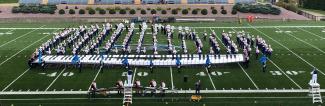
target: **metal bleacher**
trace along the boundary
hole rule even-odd
[[[124,60],[124,57],[128,57],[128,62],[130,66],[149,66],[150,64],[150,59],[152,59],[153,64],[156,66],[175,66],[176,64],[176,55],[123,55],[104,55],[102,59],[100,55],[79,55],[80,62],[83,64],[100,64],[101,59],[102,60],[104,64],[111,65],[122,65],[122,61]],[[210,56],[209,57],[211,64],[221,64],[230,63],[243,62],[244,60],[243,56],[242,54],[222,55],[201,55],[201,56],[197,54],[189,55],[186,54],[182,55],[178,55],[178,59],[179,58],[182,65],[182,66],[197,65],[205,65],[206,63],[206,56]],[[43,54],[42,59],[46,64],[71,64],[73,56],[74,55],[44,55]],[[32,63],[38,63],[39,59],[37,59]]]
[[[48,4],[88,4],[88,0],[48,0]]]
[[[17,3],[22,4],[41,4],[42,0],[19,0],[19,2]]]

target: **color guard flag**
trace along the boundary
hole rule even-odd
[[[123,65],[128,65],[129,63],[128,62],[128,58],[126,57],[124,57],[124,60],[122,62]]]
[[[179,66],[181,65],[180,59],[177,57],[176,58],[176,65]]]
[[[72,59],[72,64],[76,64],[79,60],[80,62],[79,56],[78,55],[74,55]]]
[[[268,58],[264,55],[260,58],[260,62],[261,64],[266,63],[267,59]]]
[[[40,48],[38,51],[39,55],[38,53],[38,63],[41,64],[42,60],[42,52]]]
[[[150,64],[149,62],[150,66],[153,66],[153,62],[151,56],[150,57]]]
[[[211,64],[210,58],[209,60],[209,55],[207,55],[206,63],[206,67],[207,66]]]

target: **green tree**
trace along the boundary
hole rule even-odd
[[[124,9],[122,9],[118,12],[121,14],[126,14],[126,10]]]
[[[61,9],[59,10],[59,14],[62,14],[60,15],[65,14],[65,10]]]
[[[144,14],[142,15],[146,14],[146,10],[142,9],[141,12],[141,14]]]
[[[79,14],[85,14],[85,10],[84,9],[80,9],[79,12]]]
[[[183,15],[187,15],[188,14],[188,10],[187,9],[183,9],[182,12]]]
[[[172,12],[172,14],[176,15],[177,13],[178,15],[178,10],[177,9],[173,9]]]
[[[207,9],[203,9],[202,11],[201,9],[201,14],[203,15],[207,15],[208,13]]]
[[[162,10],[161,13],[162,14],[167,14],[167,11],[166,10]]]
[[[73,9],[69,9],[69,14],[75,14],[75,10]]]
[[[151,14],[156,14],[158,12],[154,9],[151,9]]]
[[[136,14],[136,11],[133,9],[132,9],[128,12],[133,15],[134,14]]]
[[[91,16],[92,15],[96,13],[97,12],[93,9],[89,9],[88,12]]]

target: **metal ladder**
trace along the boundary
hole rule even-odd
[[[127,86],[124,86],[124,93],[123,104],[132,104],[132,86],[130,85],[131,86],[127,85],[126,81],[125,80],[125,84],[123,84]]]
[[[312,83],[314,84],[310,84],[311,89],[310,87],[310,93],[312,97],[313,101],[313,103],[322,103],[322,100],[320,90],[320,85],[317,83]]]

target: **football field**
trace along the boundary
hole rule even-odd
[[[204,66],[195,66],[183,67],[179,74],[176,67],[155,67],[153,74],[148,67],[132,67],[134,74],[134,79],[140,80],[143,86],[148,86],[149,81],[153,79],[159,82],[164,81],[171,92],[174,90],[178,93],[168,93],[166,97],[154,96],[156,97],[135,95],[134,100],[132,105],[140,106],[163,105],[191,105],[195,106],[238,105],[253,106],[268,105],[272,106],[277,105],[289,106],[306,105],[314,105],[318,106],[320,104],[312,104],[312,99],[308,94],[309,87],[308,83],[311,78],[310,72],[315,68],[319,70],[318,77],[318,81],[321,86],[321,91],[325,92],[324,86],[325,82],[325,22],[303,21],[291,21],[287,22],[277,21],[257,21],[259,22],[238,24],[237,22],[199,22],[169,23],[175,26],[187,26],[193,28],[201,38],[204,32],[210,34],[213,30],[217,35],[217,41],[220,45],[221,49],[221,54],[226,54],[226,48],[221,42],[221,33],[226,32],[233,33],[232,40],[236,40],[235,32],[244,31],[251,35],[263,37],[270,46],[271,44],[274,51],[267,64],[267,72],[262,72],[262,67],[258,59],[255,59],[255,48],[252,51],[250,63],[248,68],[245,68],[242,63],[221,64],[213,65],[210,74]],[[40,67],[34,68],[29,68],[27,61],[36,48],[50,39],[60,30],[69,27],[77,27],[80,25],[92,25],[97,23],[43,23],[20,23],[0,24],[0,106],[15,105],[48,106],[67,105],[71,106],[78,105],[104,105],[121,106],[123,95],[118,95],[114,94],[107,97],[98,95],[94,100],[89,100],[84,92],[89,89],[91,82],[95,80],[100,88],[105,88],[114,87],[116,80],[126,80],[126,69],[116,66],[105,66],[102,74],[99,70],[99,66],[90,66],[84,67],[81,73],[75,68],[71,66],[61,65],[50,67],[43,71]],[[201,79],[202,85],[203,100],[197,103],[189,101],[190,95],[193,94],[194,84]],[[151,44],[152,40],[152,36],[150,28],[148,28],[144,40],[144,44]],[[195,53],[195,43],[187,39],[186,44],[190,53]],[[167,37],[161,34],[157,35],[160,44],[167,45]],[[209,41],[204,41],[203,54],[209,53]],[[125,30],[116,43],[121,45],[127,32]],[[140,34],[135,34],[130,43],[136,45]],[[182,42],[175,37],[173,40],[173,45],[180,46]],[[184,76],[188,76],[188,82],[183,81]],[[139,28],[134,31],[139,33]],[[176,30],[174,35],[179,34]]]

